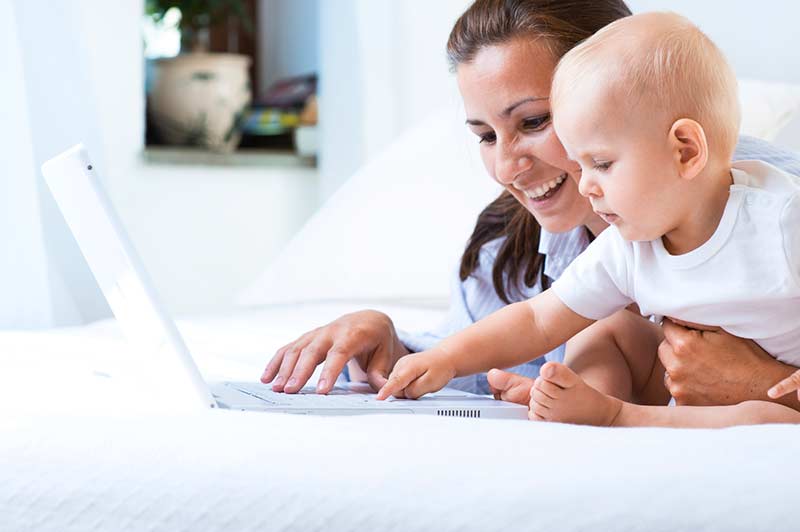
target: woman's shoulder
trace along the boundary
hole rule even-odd
[[[741,135],[739,138],[734,155],[734,161],[749,160],[758,160],[766,162],[784,171],[794,175],[800,175],[800,154],[794,151],[774,145],[768,141],[759,138]]]

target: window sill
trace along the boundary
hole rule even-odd
[[[215,153],[200,148],[161,146],[148,146],[143,151],[141,155],[143,162],[147,165],[197,166],[239,167],[282,168],[316,168],[316,159],[312,157],[303,157],[290,150],[240,149],[228,154]]]

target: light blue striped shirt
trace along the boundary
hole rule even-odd
[[[447,316],[441,324],[429,331],[414,333],[399,331],[400,340],[412,351],[417,352],[430,348],[444,338],[457,332],[506,305],[496,294],[492,281],[492,269],[496,255],[502,242],[502,238],[486,243],[480,251],[478,268],[464,281],[459,280],[458,267],[454,273],[451,284],[451,300]],[[551,233],[542,229],[538,251],[546,256],[544,274],[552,280],[557,279],[568,265],[589,245],[589,239],[584,227],[579,227],[564,233]],[[733,160],[755,159],[764,161],[795,175],[800,175],[800,156],[794,152],[776,147],[765,141],[756,138],[742,136],[739,141]],[[510,371],[533,378],[537,376],[541,366],[546,360],[563,361],[565,349],[563,345],[539,359],[514,367]],[[490,394],[485,373],[453,379],[449,386],[471,392],[483,394]],[[521,293],[513,290],[508,295],[512,302],[527,300],[541,292],[540,279],[533,287],[521,286]]]

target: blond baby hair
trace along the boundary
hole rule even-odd
[[[663,12],[640,14],[620,19],[608,25],[563,56],[554,75],[551,97],[553,109],[568,96],[570,88],[586,82],[597,84],[599,92],[607,88],[624,101],[625,108],[618,109],[620,113],[644,112],[647,119],[665,119],[668,128],[679,118],[689,118],[699,123],[705,131],[711,157],[722,157],[726,162],[730,161],[738,139],[740,115],[736,77],[722,53],[708,37],[686,18],[676,14]]]

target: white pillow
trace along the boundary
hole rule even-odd
[[[452,104],[401,136],[344,184],[307,223],[257,281],[241,293],[238,299],[240,304],[253,305],[330,300],[399,301],[443,305],[447,304],[450,279],[479,213],[502,189],[488,177],[479,158],[477,138],[466,130],[464,114]]]
[[[800,153],[800,113],[798,111],[785,127],[783,127],[774,140],[774,143],[778,146],[792,150]]]
[[[800,111],[800,86],[789,84],[749,79],[739,79],[739,95],[742,111],[741,134],[757,137],[770,141],[774,141],[782,131]]]

